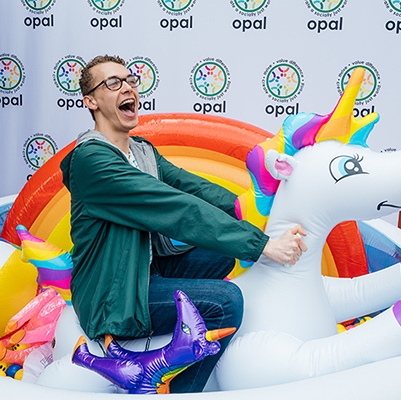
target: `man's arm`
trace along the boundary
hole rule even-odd
[[[235,212],[234,205],[237,195],[225,188],[208,180],[196,175],[176,166],[167,160],[157,152],[156,153],[157,162],[160,164],[161,180],[169,185],[182,191],[193,195],[219,208],[235,218],[237,218]]]

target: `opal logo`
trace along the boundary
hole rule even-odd
[[[15,55],[10,55],[4,53],[0,55],[0,93],[12,94],[16,92],[21,88],[25,81],[24,67],[22,63]]]
[[[104,16],[99,18],[94,17],[89,21],[91,28],[97,28],[101,30],[108,28],[123,28],[123,17],[121,14],[110,18],[108,16],[115,14],[120,10],[124,3],[124,0],[88,0],[89,4],[95,12]]]
[[[316,15],[322,17],[331,17],[339,13],[347,4],[347,0],[305,0],[306,5],[310,10],[312,12]]]
[[[270,0],[231,0],[230,2],[232,7],[234,8],[236,12],[244,16],[250,17],[258,15],[265,11],[265,9],[270,5]]]
[[[362,66],[365,70],[365,74],[360,88],[356,100],[355,105],[363,105],[367,104],[372,101],[376,97],[379,92],[381,87],[380,80],[380,75],[376,68],[369,62],[360,61],[356,61],[343,68],[338,77],[337,85],[337,89],[340,94],[342,94],[351,76],[354,69]]]
[[[42,14],[49,11],[53,6],[54,5],[56,0],[21,0],[22,3],[28,11],[29,11],[36,14]]]
[[[399,17],[401,17],[401,1],[399,0],[385,0],[384,3],[387,9],[393,14]]]
[[[67,95],[74,96],[80,93],[79,81],[82,69],[84,68],[85,64],[84,60],[82,58],[71,55],[68,55],[62,59],[57,62],[54,68],[53,75],[53,80],[57,88],[62,92]]]
[[[206,100],[213,100],[221,98],[226,93],[230,86],[230,72],[222,60],[211,58],[207,58],[198,63],[192,68],[190,82],[192,89],[198,96]]]
[[[82,58],[72,55],[68,55],[56,63],[53,73],[53,79],[54,83],[59,90],[59,91],[68,96],[67,98],[60,97],[57,101],[57,106],[68,111],[75,108],[79,108],[83,109],[85,107],[82,98],[73,98],[81,94],[80,90],[79,81],[82,70],[85,66],[85,62]]]
[[[141,81],[138,87],[138,91],[141,96],[149,97],[154,93],[157,88],[159,84],[159,72],[157,67],[151,59],[147,57],[135,57],[127,62],[127,67],[133,75],[141,76]]]
[[[187,13],[192,9],[196,2],[196,0],[158,0],[158,3],[160,7],[161,7],[163,11],[171,15],[183,15]]]
[[[28,138],[24,144],[23,149],[23,156],[26,163],[31,169],[36,170],[38,169],[56,153],[58,149],[55,142],[49,135],[45,134],[36,133]]]
[[[160,24],[161,28],[166,29],[170,31],[177,29],[192,29],[194,23],[192,15],[182,18],[182,16],[188,13],[193,7],[195,3],[195,0],[158,0],[159,5],[163,11],[173,17],[164,18],[160,20]]]
[[[246,18],[239,19],[235,19],[232,23],[232,27],[236,30],[244,32],[251,30],[267,30],[267,16],[261,16],[258,18],[251,18],[257,16],[264,12],[271,0],[231,0],[231,4],[235,11]]]
[[[266,68],[263,75],[263,89],[270,99],[280,102],[289,102],[295,100],[303,90],[304,86],[304,75],[301,69],[295,61],[282,59]]]
[[[110,15],[116,13],[120,10],[123,5],[125,0],[88,0],[88,3],[94,11],[100,14],[106,15]]]

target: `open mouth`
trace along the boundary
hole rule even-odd
[[[130,115],[135,114],[135,100],[133,99],[127,99],[120,104],[119,109],[120,110],[125,114]]]
[[[383,201],[377,205],[377,209],[378,211],[383,207],[389,207],[399,209],[401,209],[401,206],[392,204],[387,202],[387,200],[386,200],[384,201]]]

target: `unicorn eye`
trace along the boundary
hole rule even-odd
[[[333,159],[330,163],[329,169],[333,179],[337,182],[346,177],[361,174],[367,174],[363,170],[361,164],[363,157],[360,158],[359,155],[353,156],[341,155],[343,156],[338,156]]]
[[[181,324],[181,329],[185,334],[189,335],[191,334],[191,330],[189,326],[184,323]]]

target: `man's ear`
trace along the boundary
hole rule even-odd
[[[280,153],[275,150],[271,149],[266,152],[265,159],[265,165],[268,170],[273,177],[278,180],[288,180],[292,174],[298,163],[294,158],[286,154]]]
[[[86,107],[91,110],[95,111],[98,107],[96,100],[91,96],[86,95],[86,96],[83,97],[83,102]]]

